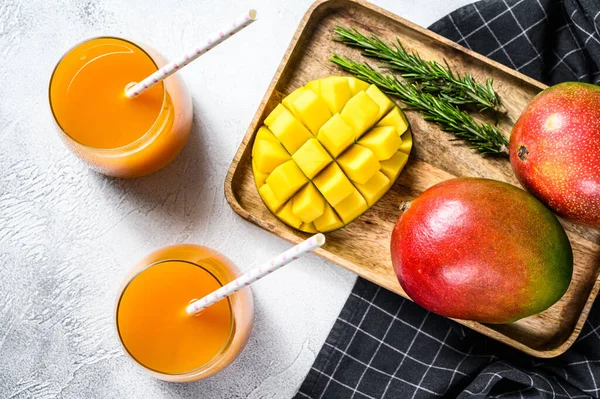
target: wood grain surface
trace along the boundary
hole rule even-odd
[[[303,19],[231,164],[225,183],[225,193],[230,206],[243,218],[293,243],[302,241],[307,235],[286,226],[270,213],[258,195],[251,169],[251,148],[255,134],[266,116],[284,96],[310,80],[344,73],[328,60],[333,52],[361,59],[358,52],[330,39],[335,25],[351,26],[374,33],[389,43],[397,36],[409,50],[416,50],[424,59],[447,60],[451,67],[462,72],[469,72],[481,79],[492,77],[507,111],[499,119],[499,126],[508,138],[512,126],[528,102],[546,86],[397,16],[361,0],[319,0],[311,7]],[[391,263],[389,245],[392,229],[401,213],[402,206],[436,183],[458,176],[475,176],[495,179],[519,185],[506,157],[483,157],[462,141],[450,141],[453,137],[425,120],[415,111],[406,111],[413,131],[414,145],[410,160],[397,182],[381,200],[361,217],[343,229],[327,234],[327,244],[315,253],[391,291],[407,297],[396,279]],[[455,321],[534,356],[553,357],[565,352],[578,336],[600,287],[600,232],[563,222],[572,244],[575,262],[573,279],[567,292],[561,300],[544,312],[507,325],[487,325],[470,321]],[[377,61],[371,60],[370,64],[377,65]]]

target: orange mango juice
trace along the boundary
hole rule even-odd
[[[163,167],[177,155],[187,139],[191,127],[192,115],[191,99],[180,78],[175,75],[156,85],[135,98],[127,98],[124,91],[127,86],[141,80],[158,69],[158,65],[167,62],[152,49],[144,48],[124,39],[104,37],[89,40],[78,45],[69,51],[58,63],[51,78],[49,93],[52,112],[63,138],[69,147],[92,167],[102,173],[119,177],[134,177],[149,174]]]
[[[116,311],[116,323],[120,339],[128,354],[139,364],[159,378],[170,381],[190,381],[206,377],[224,368],[240,353],[248,338],[253,319],[253,306],[249,289],[245,289],[222,300],[195,315],[189,315],[184,311],[189,302],[205,296],[237,277],[238,271],[232,263],[220,254],[207,248],[193,245],[178,245],[160,250],[148,256],[131,272],[120,294]]]

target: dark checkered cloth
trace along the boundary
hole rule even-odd
[[[459,398],[579,398],[600,397],[600,303],[596,303],[577,341],[569,351],[555,359],[539,359],[530,357],[423,309],[413,303],[360,278],[295,398],[333,399],[342,398],[425,398],[430,397]],[[435,23],[431,29],[467,47],[548,84],[571,80],[599,83],[600,77],[600,0],[487,0],[460,9]]]

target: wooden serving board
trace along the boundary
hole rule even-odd
[[[498,124],[508,137],[512,126],[528,102],[546,86],[386,11],[361,0],[320,0],[314,3],[302,20],[230,167],[225,183],[226,198],[235,212],[247,220],[293,243],[302,241],[307,235],[286,226],[269,212],[258,195],[251,169],[251,149],[255,134],[265,118],[283,97],[310,80],[344,73],[328,60],[333,52],[361,59],[358,52],[330,39],[335,25],[351,26],[374,33],[389,43],[398,37],[409,50],[416,50],[425,59],[439,60],[446,59],[452,68],[462,72],[470,72],[480,79],[493,78],[495,87],[501,96],[507,111]],[[358,219],[343,229],[327,234],[327,244],[315,253],[391,291],[407,297],[398,282],[391,265],[389,246],[392,229],[401,213],[401,206],[438,182],[458,176],[479,176],[518,184],[507,158],[483,157],[463,142],[451,141],[453,137],[426,121],[416,111],[407,111],[413,132],[414,145],[409,163],[392,189],[373,207]],[[575,265],[572,283],[562,299],[543,313],[507,325],[488,325],[470,321],[455,321],[537,357],[554,357],[567,350],[579,334],[600,287],[600,232],[564,223],[573,248]]]

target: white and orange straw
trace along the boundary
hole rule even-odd
[[[243,275],[204,297],[189,304],[186,308],[186,312],[189,316],[195,314],[234,293],[248,286],[262,278],[308,253],[322,246],[325,242],[325,236],[320,233],[313,236],[276,257],[265,264],[252,269]]]
[[[125,95],[130,98],[135,97],[156,84],[165,79],[199,57],[252,23],[257,20],[257,11],[251,10],[236,19],[231,23],[208,37],[203,43],[166,65],[158,69],[157,71],[146,78],[130,87],[126,88]]]

